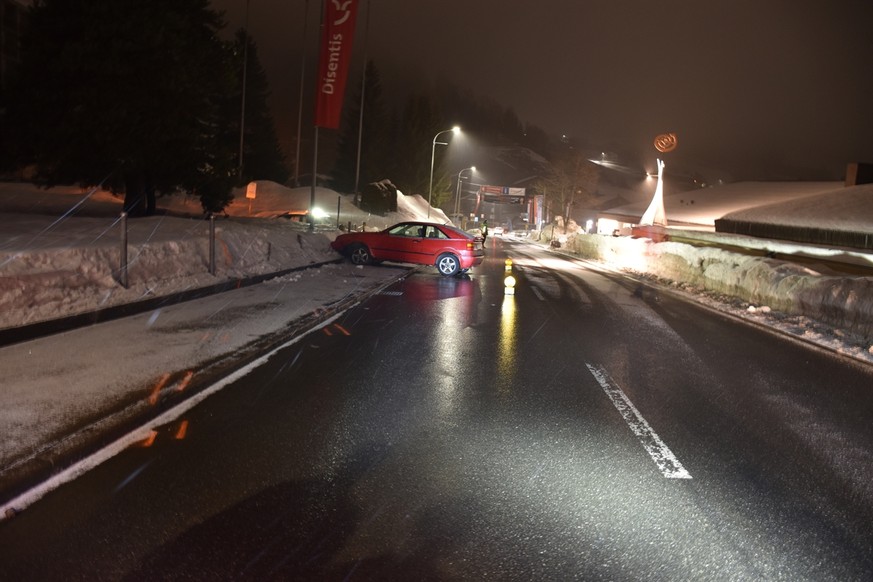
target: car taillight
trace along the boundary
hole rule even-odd
[[[475,247],[474,243],[472,242],[467,242],[466,244],[467,250],[473,250]]]

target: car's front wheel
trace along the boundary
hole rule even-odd
[[[446,253],[439,256],[436,262],[436,266],[440,273],[445,276],[451,276],[457,274],[460,270],[460,262],[456,256],[450,253]]]
[[[364,244],[356,244],[349,251],[349,257],[352,263],[356,265],[369,265],[373,260],[369,250]]]

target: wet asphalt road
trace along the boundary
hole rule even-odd
[[[488,260],[469,277],[446,279],[429,270],[415,274],[274,355],[264,364],[162,429],[151,446],[134,447],[46,497],[18,517],[0,524],[0,580],[290,580],[571,580],[869,580],[873,575],[873,414],[873,371],[722,317],[666,295],[532,247],[489,238]],[[515,295],[504,294],[504,260],[512,256],[518,284]]]

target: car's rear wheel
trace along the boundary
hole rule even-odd
[[[360,244],[355,244],[349,251],[348,255],[352,263],[356,265],[367,265],[372,263],[373,259],[367,246]]]
[[[446,253],[439,256],[436,262],[436,266],[440,273],[445,276],[451,276],[457,274],[460,270],[460,262],[456,256],[450,253]]]

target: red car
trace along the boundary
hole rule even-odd
[[[339,235],[331,244],[332,248],[350,258],[353,263],[361,265],[389,261],[434,265],[442,275],[451,276],[480,264],[484,257],[483,240],[454,227],[426,222],[402,222],[379,232],[358,232]]]

